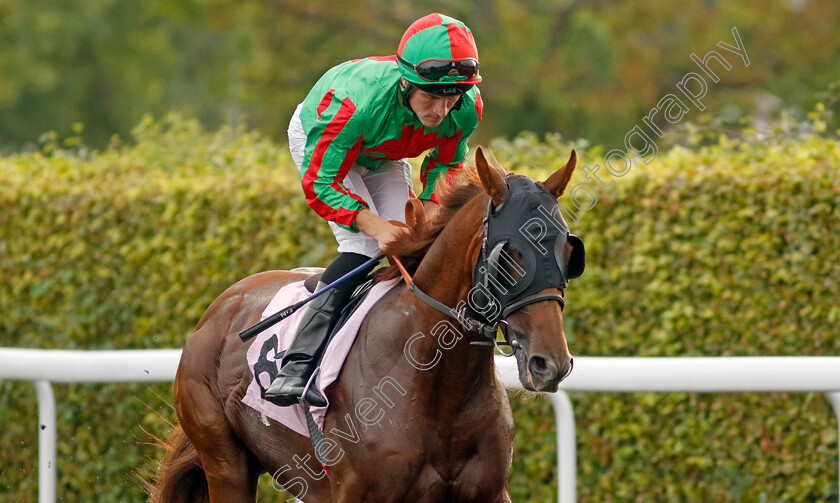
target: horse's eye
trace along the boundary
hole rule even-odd
[[[523,253],[516,247],[506,244],[503,249],[502,258],[499,262],[499,271],[501,276],[507,279],[511,286],[519,281],[526,273],[526,265]]]
[[[508,244],[505,246],[505,250],[508,254],[508,256],[512,259],[512,263],[518,265],[521,269],[525,264],[524,255],[519,249]],[[509,262],[508,266],[514,269],[514,266]]]

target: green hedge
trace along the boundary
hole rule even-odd
[[[180,348],[210,302],[235,280],[262,270],[325,264],[336,251],[331,232],[305,204],[287,148],[255,133],[229,129],[207,134],[196,122],[172,117],[159,122],[146,119],[136,128],[131,146],[115,145],[102,153],[48,143],[44,152],[0,159],[0,300],[0,346],[89,349]],[[59,497],[67,501],[141,501],[143,492],[130,472],[139,466],[152,467],[147,458],[158,456],[141,427],[160,436],[166,433],[165,419],[173,420],[171,385],[55,385],[59,418],[58,453]],[[1,382],[0,414],[20,416],[4,430],[0,480],[0,500],[34,501],[37,484],[37,435],[33,388],[26,383]]]
[[[180,347],[210,301],[233,281],[259,270],[326,264],[335,253],[330,231],[305,205],[285,144],[236,128],[206,133],[193,121],[171,118],[142,121],[128,145],[115,140],[105,152],[88,152],[77,138],[60,144],[48,138],[43,150],[0,159],[0,346],[91,349]],[[574,355],[630,356],[829,355],[840,352],[838,292],[840,229],[840,148],[820,137],[760,140],[753,137],[692,149],[673,147],[647,166],[638,164],[609,191],[599,191],[597,204],[572,227],[588,244],[587,272],[569,288],[565,327]],[[820,394],[572,394],[578,431],[580,501],[809,501],[837,499],[837,433],[830,407]],[[59,417],[58,496],[65,501],[143,501],[143,492],[132,473],[152,466],[160,451],[149,445],[146,431],[164,436],[173,417],[170,385],[55,385]],[[34,501],[37,490],[37,434],[34,389],[27,383],[0,382],[0,413],[7,424],[1,439],[0,500]],[[518,435],[510,490],[515,501],[556,501],[554,430],[550,406],[545,398],[513,395]],[[541,176],[566,161],[570,145],[553,136],[542,140],[527,135],[491,144],[497,159],[509,169]],[[577,144],[582,163],[600,163],[604,149]],[[267,484],[262,484],[261,501],[282,501]]]

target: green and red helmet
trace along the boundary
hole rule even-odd
[[[479,71],[479,62],[478,51],[471,31],[463,22],[442,14],[433,13],[419,19],[410,25],[402,37],[397,52],[397,59],[402,77],[415,86],[430,93],[447,95],[464,93],[482,80]]]

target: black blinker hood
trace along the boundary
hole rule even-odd
[[[485,227],[486,231],[482,254],[474,271],[475,285],[483,285],[503,310],[524,298],[550,288],[564,290],[569,280],[581,276],[585,265],[585,249],[581,239],[569,233],[569,228],[560,212],[557,200],[540,184],[525,176],[513,176],[506,180],[509,191],[509,198],[495,208],[488,202]],[[568,266],[564,259],[564,249],[567,242],[572,245],[573,251]]]

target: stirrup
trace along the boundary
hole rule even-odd
[[[305,408],[303,409],[308,409],[312,405],[306,400],[306,396],[312,386],[313,386],[318,374],[320,373],[320,362],[317,368],[314,370],[303,390],[300,397],[298,399],[299,403]],[[312,391],[324,399],[324,401],[328,403],[326,397],[323,393],[318,391],[317,389],[313,389]]]

